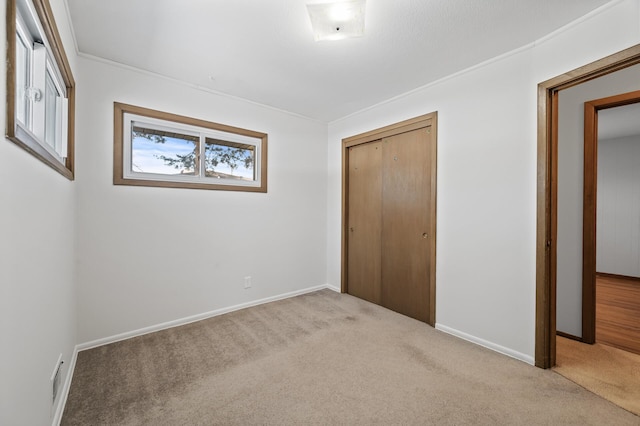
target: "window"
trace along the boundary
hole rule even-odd
[[[8,5],[7,24],[7,133],[8,138],[68,178],[73,180],[73,133],[72,129],[75,89],[75,83],[59,36],[48,0],[7,0]]]
[[[114,137],[114,184],[242,191],[267,192],[267,134],[253,131],[119,103],[114,103],[115,132]]]

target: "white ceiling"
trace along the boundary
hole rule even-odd
[[[627,105],[598,111],[598,140],[619,138],[631,136],[640,135],[640,102],[635,104]]]
[[[340,118],[532,42],[599,7],[611,0],[367,0],[364,37],[333,42],[315,42],[304,0],[67,0],[79,52],[117,62],[326,122]]]

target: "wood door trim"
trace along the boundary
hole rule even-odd
[[[596,196],[597,162],[597,112],[594,106],[588,102],[584,102],[584,169],[583,174],[584,178],[583,185],[583,238],[582,247],[583,251],[582,268],[582,338],[585,343],[595,343],[595,311],[596,297],[595,292],[596,248],[596,209],[597,205]]]
[[[640,44],[639,44],[538,84],[538,116],[537,187],[536,264],[536,322],[535,345],[535,365],[542,368],[552,368],[555,364],[555,317],[556,297],[555,292],[556,228],[553,224],[557,222],[557,129],[557,100],[554,101],[560,91],[640,63]]]
[[[575,336],[571,334],[562,332],[561,331],[557,331],[557,336],[558,336],[573,340],[580,342],[583,342],[583,340],[581,337]]]
[[[598,128],[598,111],[605,109],[628,105],[640,102],[640,90],[584,102],[584,176],[583,219],[583,260],[582,283],[582,338],[585,343],[596,343],[596,244],[597,188]]]
[[[431,175],[431,186],[430,193],[431,197],[430,204],[431,223],[430,230],[432,237],[430,251],[430,286],[429,293],[430,297],[429,316],[428,323],[435,328],[436,320],[436,233],[437,229],[436,225],[437,207],[437,121],[437,112],[434,112],[430,121],[432,138],[431,149],[431,165],[430,169]]]
[[[349,188],[348,181],[349,147],[369,142],[423,128],[431,127],[431,201],[430,206],[431,222],[429,227],[430,243],[430,286],[429,290],[430,298],[429,324],[435,327],[436,267],[436,233],[437,167],[437,112],[433,112],[350,137],[342,139],[342,218],[341,241],[341,292],[346,293],[348,289],[347,277],[348,253],[347,239],[348,227],[348,194]]]
[[[342,140],[343,145],[343,149],[352,146],[392,136],[430,126],[435,120],[437,116],[437,112],[431,113],[393,124],[361,134],[346,138]]]

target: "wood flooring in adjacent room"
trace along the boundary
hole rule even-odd
[[[598,274],[596,278],[596,342],[609,345],[635,353],[640,355],[640,279]]]

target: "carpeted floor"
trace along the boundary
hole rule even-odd
[[[557,351],[555,371],[591,391],[640,416],[640,355],[598,343],[591,345],[564,338],[558,336],[556,342]]]
[[[318,292],[239,311],[191,324],[84,351],[79,354],[62,425],[77,425],[352,424],[514,425],[640,425],[640,418],[595,395],[552,371],[545,371],[437,331],[425,324],[350,296],[324,290]]]

